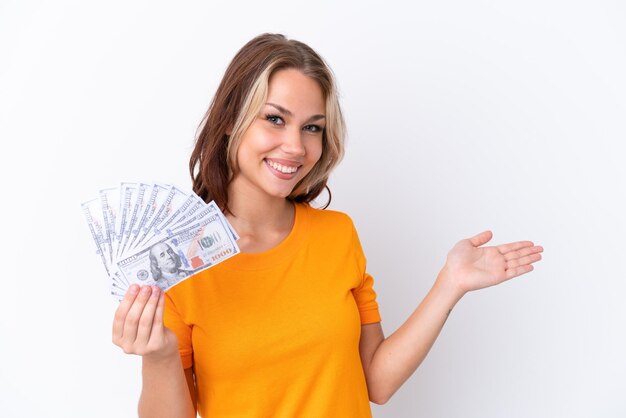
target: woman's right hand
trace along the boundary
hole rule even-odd
[[[178,356],[178,344],[176,335],[163,325],[163,316],[165,300],[164,293],[156,286],[139,286],[133,283],[127,291],[122,301],[116,310],[113,323],[112,336],[113,343],[122,348],[125,353],[140,355],[147,359],[158,360],[173,356]]]

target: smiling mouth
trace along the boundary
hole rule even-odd
[[[285,174],[290,174],[294,173],[298,170],[299,166],[292,166],[282,165],[276,162],[266,159],[265,161],[269,166],[278,171]]]

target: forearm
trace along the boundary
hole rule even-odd
[[[165,418],[196,417],[196,413],[182,365],[178,353],[174,355],[157,361],[144,357],[142,364],[142,375],[143,383],[139,406],[139,417],[146,418]]]
[[[369,367],[367,379],[369,392],[377,403],[385,403],[413,373],[421,363],[433,345],[453,307],[462,297],[463,293],[451,287],[442,275],[446,274],[442,271],[427,295],[403,325],[380,344],[373,356]]]

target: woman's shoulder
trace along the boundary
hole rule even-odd
[[[352,220],[348,214],[340,211],[328,209],[321,209],[313,207],[307,204],[303,204],[311,223],[315,227],[320,227],[331,228],[337,230],[345,229],[350,231],[354,228]]]

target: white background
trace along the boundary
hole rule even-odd
[[[107,294],[105,273],[95,254],[79,205],[102,189],[124,181],[162,181],[189,187],[187,164],[196,128],[230,59],[245,42],[261,32],[280,32],[311,45],[324,56],[338,76],[349,132],[346,158],[332,178],[333,208],[349,213],[357,225],[375,282],[386,336],[403,324],[429,289],[453,243],[488,228],[494,230],[494,244],[528,238],[545,247],[544,260],[529,274],[497,287],[471,293],[458,304],[426,361],[385,406],[372,405],[374,417],[626,417],[625,201],[626,79],[626,7],[622,1],[481,1],[225,2],[40,2],[0,1],[0,172],[2,180],[1,248],[3,297],[0,303],[0,417],[132,417],[140,388],[140,359],[123,353],[109,341],[115,303]]]

